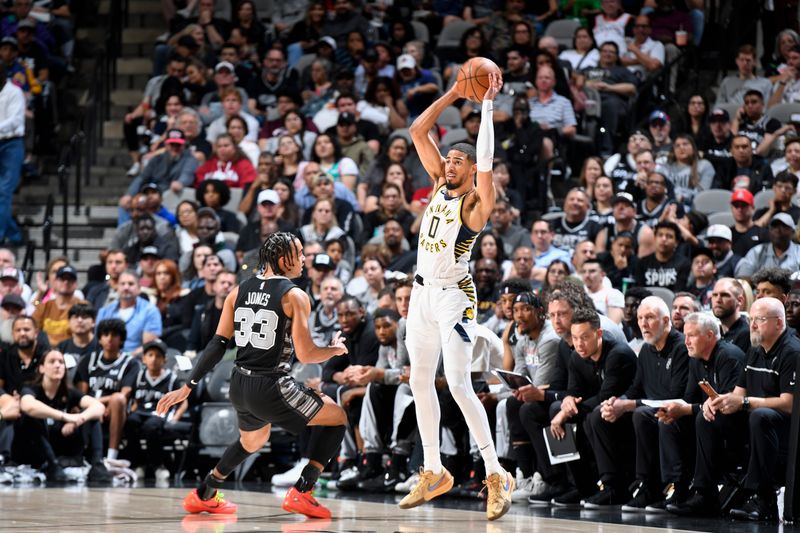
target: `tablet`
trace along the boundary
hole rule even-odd
[[[507,371],[500,369],[494,369],[492,372],[504,384],[510,389],[515,390],[523,386],[532,384],[531,380],[526,376],[522,374]]]

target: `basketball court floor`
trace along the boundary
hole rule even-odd
[[[283,493],[266,493],[254,486],[250,489],[224,490],[225,497],[240,505],[237,516],[186,515],[180,505],[187,488],[98,488],[72,486],[64,488],[0,488],[0,531],[12,533],[27,532],[133,532],[142,533],[179,532],[225,532],[264,531],[290,533],[296,532],[455,533],[528,533],[595,532],[644,533],[665,531],[764,532],[796,531],[793,526],[737,523],[725,520],[685,519],[669,516],[649,516],[608,511],[592,512],[587,511],[529,507],[525,504],[515,504],[506,516],[495,522],[486,521],[481,502],[447,498],[407,511],[398,509],[399,495],[363,495],[334,492],[318,498],[332,510],[333,520],[307,520],[300,516],[285,513],[280,507]]]

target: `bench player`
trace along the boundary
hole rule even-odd
[[[481,122],[476,145],[461,143],[454,144],[444,159],[429,132],[444,109],[460,98],[455,86],[436,101],[415,120],[410,129],[413,142],[425,168],[433,180],[433,193],[420,226],[417,266],[411,297],[407,328],[407,344],[411,365],[410,381],[424,453],[424,462],[418,483],[400,503],[401,509],[415,507],[449,491],[454,481],[452,475],[441,464],[439,435],[441,414],[434,383],[440,350],[443,354],[445,375],[450,389],[480,450],[487,474],[487,516],[490,521],[499,518],[510,508],[515,479],[499,464],[485,410],[472,388],[470,373],[476,325],[475,319],[476,295],[468,264],[474,239],[484,227],[495,205],[496,191],[492,181],[494,142],[493,119],[493,100],[503,85],[500,74],[490,74],[490,85],[482,103]]]
[[[259,255],[261,275],[246,280],[227,296],[215,335],[196,364],[187,384],[163,397],[158,404],[156,413],[163,415],[173,405],[184,400],[203,377],[221,360],[232,336],[238,349],[230,385],[230,399],[237,413],[240,439],[226,449],[221,459],[200,485],[184,499],[183,506],[190,513],[206,512],[228,514],[236,513],[236,505],[223,499],[218,489],[229,474],[250,455],[261,449],[268,440],[273,423],[297,435],[307,426],[314,426],[311,437],[309,461],[294,486],[287,492],[282,506],[284,510],[316,518],[330,518],[330,511],[315,500],[310,493],[322,470],[339,449],[345,432],[346,417],[343,409],[328,397],[314,392],[289,376],[293,355],[302,363],[320,363],[347,352],[343,338],[336,335],[329,347],[318,347],[313,343],[308,327],[311,304],[307,295],[289,280],[301,276],[305,260],[300,240],[288,233],[272,233],[265,241]]]

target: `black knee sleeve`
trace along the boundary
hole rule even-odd
[[[313,428],[311,437],[308,458],[321,464],[324,468],[335,455],[340,448],[346,429],[343,424],[338,426],[317,426]]]
[[[239,440],[238,440],[226,449],[216,467],[217,471],[226,477],[240,464],[248,457],[252,454],[244,449]]]

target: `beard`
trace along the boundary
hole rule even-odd
[[[448,190],[454,190],[456,189],[461,185],[454,182],[446,182],[446,184],[445,185]]]
[[[753,347],[759,346],[763,343],[764,337],[759,333],[755,332],[751,332],[750,334],[750,338],[751,344]]]
[[[34,344],[34,340],[25,338],[23,339],[22,339],[16,343],[18,348],[25,350],[31,348]]]
[[[725,320],[726,319],[733,315],[735,311],[735,308],[725,308],[720,310],[718,315],[718,313],[714,311],[712,307],[712,311],[716,318],[717,318],[721,320]]]

